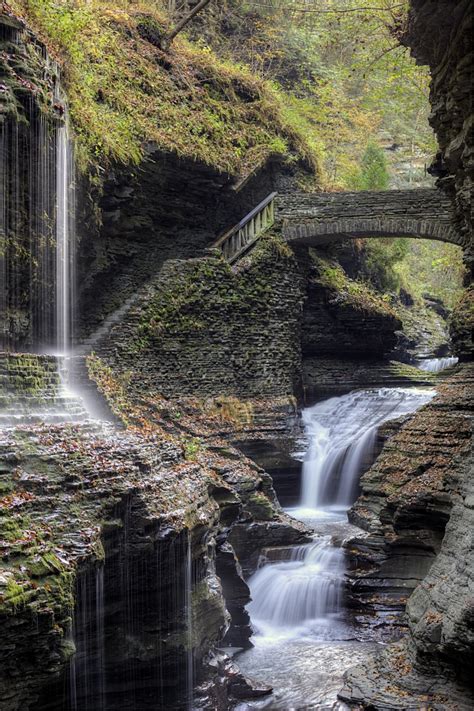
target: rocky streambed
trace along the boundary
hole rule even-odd
[[[470,651],[469,602],[469,535],[464,525],[470,513],[466,474],[472,403],[472,366],[464,365],[436,386],[440,394],[413,417],[381,426],[372,456],[383,450],[373,466],[363,460],[362,495],[348,514],[356,529],[337,514],[297,522],[281,509],[268,474],[256,461],[267,464],[268,441],[273,438],[275,484],[285,506],[295,507],[283,486],[285,462],[274,455],[279,442],[296,442],[282,423],[295,424],[288,405],[276,403],[273,436],[269,417],[234,421],[208,415],[198,418],[196,403],[173,403],[151,396],[137,405],[103,373],[97,379],[119,419],[128,412],[126,425],[89,419],[74,398],[68,401],[69,422],[45,421],[43,407],[64,402],[64,392],[51,357],[11,356],[3,371],[15,376],[16,393],[30,413],[0,430],[2,463],[0,611],[4,641],[1,648],[0,707],[6,711],[23,709],[54,710],[173,709],[288,708],[306,700],[312,708],[341,704],[397,703],[409,693],[415,705],[426,697],[435,709],[452,692],[460,709],[468,700],[463,677]],[[305,551],[323,540],[332,541],[343,560],[344,608],[295,636],[283,634],[270,642],[252,623],[251,588],[261,555],[284,569],[295,546]],[[401,655],[409,672],[410,688],[394,674]],[[228,442],[246,437],[251,460]],[[427,665],[435,665],[445,696],[426,673]],[[455,574],[467,580],[459,592],[450,586]],[[403,636],[402,648],[384,645]],[[374,679],[386,679],[383,697]],[[291,488],[299,486],[296,461]],[[249,650],[231,661],[235,648]],[[407,619],[402,613],[411,590]],[[343,678],[345,668],[359,664]],[[460,653],[467,662],[456,663]]]

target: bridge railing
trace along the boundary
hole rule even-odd
[[[235,261],[247,251],[259,238],[262,234],[272,227],[275,221],[275,198],[278,193],[274,192],[269,195],[236,225],[219,237],[219,239],[214,243],[211,248],[220,250],[225,259],[231,263]]]

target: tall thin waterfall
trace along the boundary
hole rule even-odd
[[[191,711],[193,704],[194,668],[193,649],[193,627],[192,604],[192,588],[193,584],[192,563],[192,540],[189,530],[187,536],[186,558],[185,581],[185,608],[187,635],[186,674],[186,685],[187,707]]]
[[[62,98],[58,81],[54,99],[58,105],[64,107],[62,117],[57,120],[53,131],[53,119],[41,111],[33,100],[25,109],[26,121],[22,122],[8,116],[0,124],[0,346],[7,350],[54,350],[64,354],[69,348],[71,341],[74,259],[75,212],[73,151],[68,124],[67,107]],[[57,69],[51,66],[51,72],[57,74]]]
[[[300,506],[304,510],[326,509],[330,507],[346,510],[356,498],[359,477],[364,467],[370,465],[373,459],[373,452],[378,425],[414,411],[433,397],[434,392],[412,389],[384,389],[355,391],[341,397],[335,397],[303,410],[303,421],[309,446],[302,470],[302,490]]]
[[[72,326],[74,255],[75,219],[74,162],[72,144],[70,137],[67,116],[65,122],[57,129],[56,138],[56,284],[56,322],[57,346],[59,354],[66,355],[71,347],[71,330]]]

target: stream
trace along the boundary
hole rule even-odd
[[[413,412],[431,400],[436,391],[411,388],[385,388],[356,391],[323,401],[305,409],[302,414],[304,429],[303,454],[295,453],[295,458],[303,458],[299,506],[286,511],[315,530],[313,542],[303,545],[264,551],[257,570],[249,581],[252,599],[248,608],[254,630],[253,648],[239,655],[237,661],[243,673],[259,682],[273,686],[272,697],[239,705],[239,711],[254,709],[343,709],[347,707],[336,699],[346,670],[376,651],[381,643],[364,630],[360,630],[344,603],[346,563],[342,541],[361,531],[347,521],[347,512],[357,496],[360,476],[374,460],[377,428],[383,423]]]

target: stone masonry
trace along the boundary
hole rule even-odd
[[[447,242],[464,246],[464,238],[453,226],[452,201],[437,189],[418,189],[399,191],[374,191],[331,193],[305,193],[297,192],[279,197],[277,201],[277,219],[282,222],[283,237],[289,242],[298,241],[309,243],[314,246],[352,237],[362,237],[401,236],[430,239]]]

